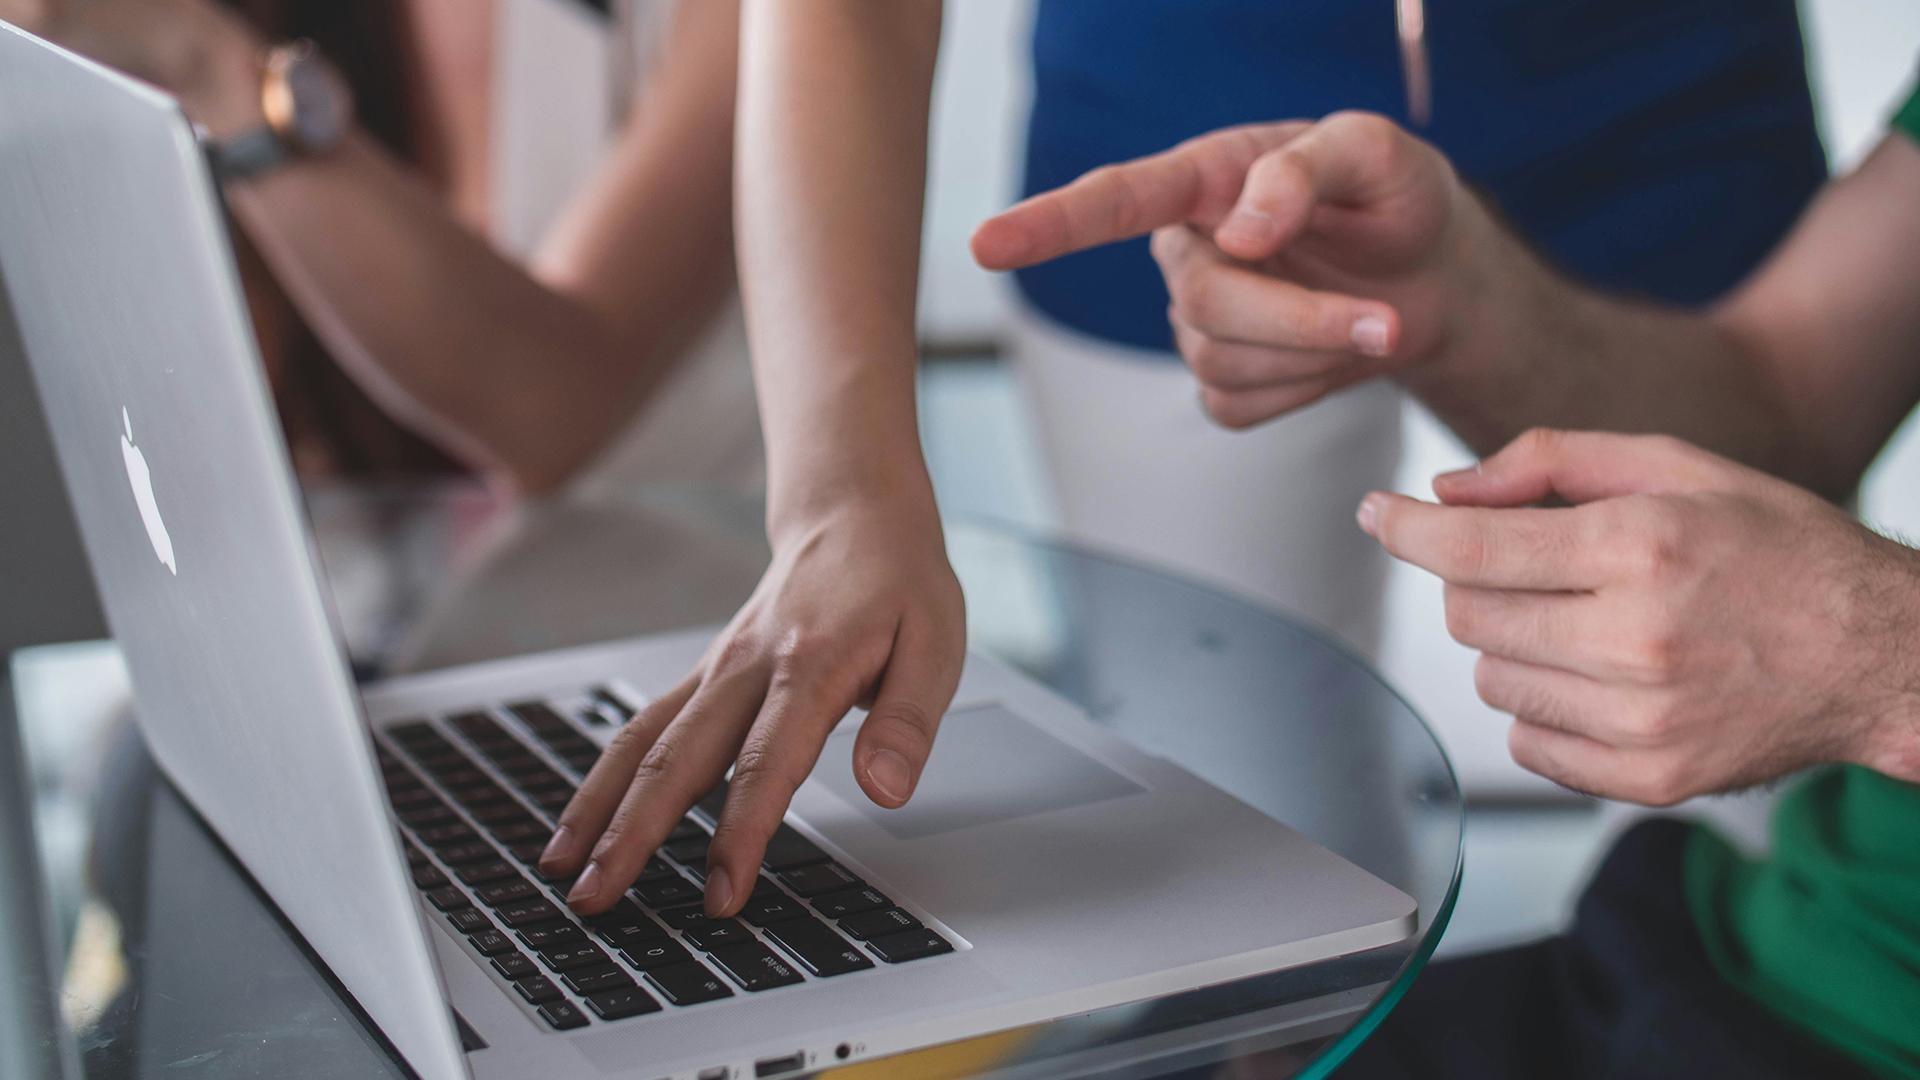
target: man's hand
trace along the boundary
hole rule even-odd
[[[1061,189],[1035,196],[980,225],[973,238],[974,257],[988,269],[1009,270],[1148,232],[1173,299],[1169,315],[1180,350],[1202,384],[1204,405],[1220,423],[1242,428],[1297,409],[1354,382],[1403,370],[1435,355],[1455,333],[1457,323],[1471,308],[1473,238],[1493,222],[1438,151],[1378,115],[1342,112],[1317,123],[1293,122],[1232,128],[1196,138],[1159,155],[1096,170]]]
[[[871,703],[854,747],[852,764],[861,787],[880,807],[895,808],[908,802],[931,750],[936,729],[958,683],[965,650],[964,600],[945,553],[936,517],[921,522],[888,506],[863,504],[780,539],[760,585],[693,674],[622,728],[564,812],[540,868],[554,875],[582,871],[567,900],[582,913],[601,913],[618,900],[687,809],[735,767],[708,859],[706,910],[716,917],[734,914],[750,897],[767,843],[836,724],[857,704]]]
[[[1518,764],[1576,790],[1657,806],[1766,781],[1819,762],[1853,762],[1908,781],[1920,775],[1920,555],[1866,529],[1836,508],[1803,490],[1672,439],[1536,430],[1474,468],[1435,479],[1440,506],[1386,493],[1372,493],[1360,504],[1359,523],[1391,553],[1445,579],[1448,631],[1481,654],[1475,677],[1481,698],[1515,717],[1509,747]],[[1575,504],[1564,508],[1533,508],[1549,498]]]

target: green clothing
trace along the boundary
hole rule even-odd
[[[1779,804],[1773,820],[1773,851],[1767,860],[1747,860],[1709,830],[1695,830],[1686,857],[1687,896],[1706,950],[1722,977],[1779,1015],[1884,1077],[1920,1078],[1920,786],[1898,782],[1865,768],[1831,768],[1799,784]],[[1915,92],[1893,118],[1893,127],[1920,143],[1920,91]]]
[[[1722,976],[1766,1007],[1884,1077],[1920,1078],[1920,789],[1857,766],[1827,769],[1789,791],[1774,813],[1772,854],[1764,860],[1747,860],[1708,829],[1695,830],[1686,853],[1686,892],[1705,950]]]

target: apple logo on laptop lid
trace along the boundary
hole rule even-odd
[[[124,431],[121,437],[122,454],[130,485],[146,531],[158,559],[172,573],[177,575],[176,557],[170,535],[158,507],[152,483],[151,471],[144,454],[133,442],[130,417],[127,409],[123,405],[123,419]]]

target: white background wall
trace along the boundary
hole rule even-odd
[[[1015,188],[1027,93],[1027,36],[1032,0],[953,0],[947,5],[949,24],[937,89],[923,290],[923,327],[934,340],[989,340],[995,337],[1006,302],[1001,283],[972,266],[965,241],[975,222],[1007,203]],[[1837,170],[1853,165],[1882,136],[1885,118],[1920,66],[1920,5],[1908,0],[1802,0],[1821,124]],[[1443,635],[1437,582],[1402,567],[1390,585],[1391,624],[1381,661],[1388,675],[1439,729],[1469,787],[1478,793],[1543,794],[1558,791],[1510,764],[1504,747],[1505,720],[1480,704],[1471,693],[1472,656]],[[1869,478],[1862,503],[1871,521],[1911,535],[1920,535],[1920,438],[1911,422]],[[1423,496],[1432,473],[1468,460],[1464,450],[1418,409],[1407,410],[1408,454],[1396,486]],[[958,480],[972,486],[960,503],[1018,518],[1031,515],[1031,485],[1023,475],[983,477],[977,474]],[[996,416],[985,429],[970,422],[954,433],[978,456],[984,429],[1015,445],[998,448],[1017,457],[1031,452],[1007,416]],[[1004,390],[975,384],[958,391],[974,408],[1004,399]]]

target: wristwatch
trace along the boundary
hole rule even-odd
[[[239,181],[258,177],[301,157],[321,154],[340,144],[352,126],[353,96],[342,74],[319,53],[313,42],[304,40],[269,49],[263,61],[260,102],[265,124],[228,139],[209,142],[209,154],[216,176],[223,181]]]

